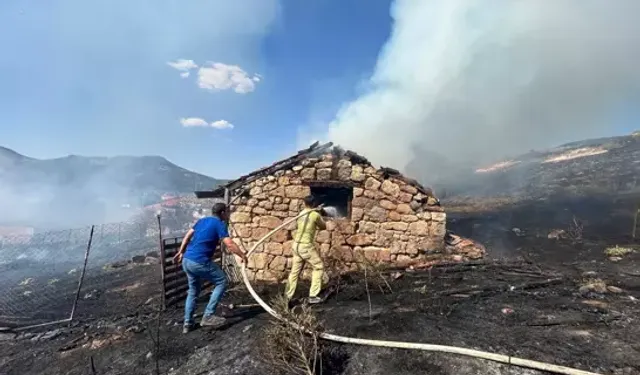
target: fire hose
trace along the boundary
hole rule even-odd
[[[417,350],[433,352],[449,353],[461,355],[488,360],[505,364],[555,373],[559,374],[574,375],[603,375],[600,374],[558,365],[531,360],[500,354],[459,347],[432,344],[366,339],[344,336],[323,332],[311,332],[307,329],[285,319],[272,308],[257,294],[249,281],[246,270],[247,266],[246,262],[242,264],[241,271],[244,283],[252,296],[259,305],[272,316],[277,319],[285,322],[300,330],[315,334],[320,338],[325,340],[347,344],[402,349]],[[257,242],[252,247],[247,253],[247,258],[251,256],[259,246],[280,230],[300,218],[308,215],[315,210],[304,211],[297,216],[288,220],[268,233]]]

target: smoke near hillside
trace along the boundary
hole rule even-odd
[[[328,139],[367,155],[375,163],[418,171],[426,179],[443,173],[441,166],[486,162],[512,154],[569,141],[603,135],[612,132],[612,122],[628,115],[633,100],[640,92],[640,69],[636,68],[640,57],[640,25],[635,18],[640,12],[640,2],[633,0],[607,1],[603,0],[509,1],[434,0],[430,1],[396,0],[391,10],[394,21],[392,35],[382,50],[369,84],[370,90],[353,102],[345,104],[329,127]]]
[[[195,190],[212,188],[222,181],[186,170],[161,157],[154,156],[136,157],[92,157],[72,156],[54,159],[33,159],[4,148],[0,147],[0,218],[0,226],[31,226],[43,229],[59,229],[126,220],[139,213],[141,207],[160,202],[163,194],[173,195],[192,194]]]

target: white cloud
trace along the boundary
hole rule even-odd
[[[201,118],[192,117],[190,118],[182,118],[180,121],[183,127],[211,127],[217,129],[233,129],[234,125],[229,122],[230,121],[224,120],[219,120],[209,123],[205,120]]]
[[[175,69],[183,72],[187,72],[192,69],[198,68],[198,65],[192,60],[180,59],[174,62],[168,62],[167,65],[168,65]]]
[[[209,125],[208,122],[201,118],[197,118],[191,117],[193,118],[182,118],[180,121],[183,127],[205,127]]]
[[[211,123],[210,126],[217,129],[233,129],[234,127],[235,126],[226,120],[218,120]]]
[[[245,94],[255,90],[255,83],[260,81],[260,76],[257,75],[251,76],[239,66],[233,65],[228,65],[221,63],[210,63],[208,67],[201,67],[198,72],[198,84],[200,88],[213,91],[218,90],[226,90],[233,89],[236,93]]]
[[[179,75],[183,78],[188,78],[190,76],[190,72],[186,71],[188,72],[183,72]]]

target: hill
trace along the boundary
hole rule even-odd
[[[485,197],[508,196],[518,199],[536,199],[560,195],[578,196],[601,195],[640,195],[640,185],[638,181],[640,174],[640,133],[634,133],[633,135],[586,140],[570,143],[545,151],[534,151],[470,171],[463,178],[464,183],[449,182],[446,194],[458,196],[481,196]]]
[[[628,239],[633,232],[636,213],[640,204],[640,134],[636,132],[630,135],[586,140],[569,143],[544,151],[533,151],[489,165],[464,172],[456,171],[456,177],[442,184],[438,192],[451,218],[470,218],[475,222],[468,222],[469,230],[455,229],[470,236],[472,226],[477,225],[477,221],[491,217],[500,222],[500,229],[509,231],[514,227],[538,232],[539,236],[547,236],[548,231],[559,228],[579,227],[585,237]],[[487,232],[486,228],[475,232]]]
[[[6,148],[0,147],[0,211],[2,215],[0,225],[25,225],[50,228],[55,227],[66,227],[121,220],[127,217],[138,207],[158,202],[163,194],[177,195],[190,194],[195,190],[212,188],[224,181],[189,171],[174,164],[162,157],[156,156],[133,157],[129,156],[103,157],[87,157],[72,155],[66,157],[51,159],[36,159],[25,156]]]

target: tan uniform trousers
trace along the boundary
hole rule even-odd
[[[314,297],[318,296],[322,286],[323,269],[324,269],[322,260],[315,247],[314,244],[301,244],[293,243],[293,260],[292,267],[288,279],[288,283],[285,294],[288,299],[293,298],[296,290],[299,277],[305,263],[308,262],[312,267],[312,275],[309,296]]]

